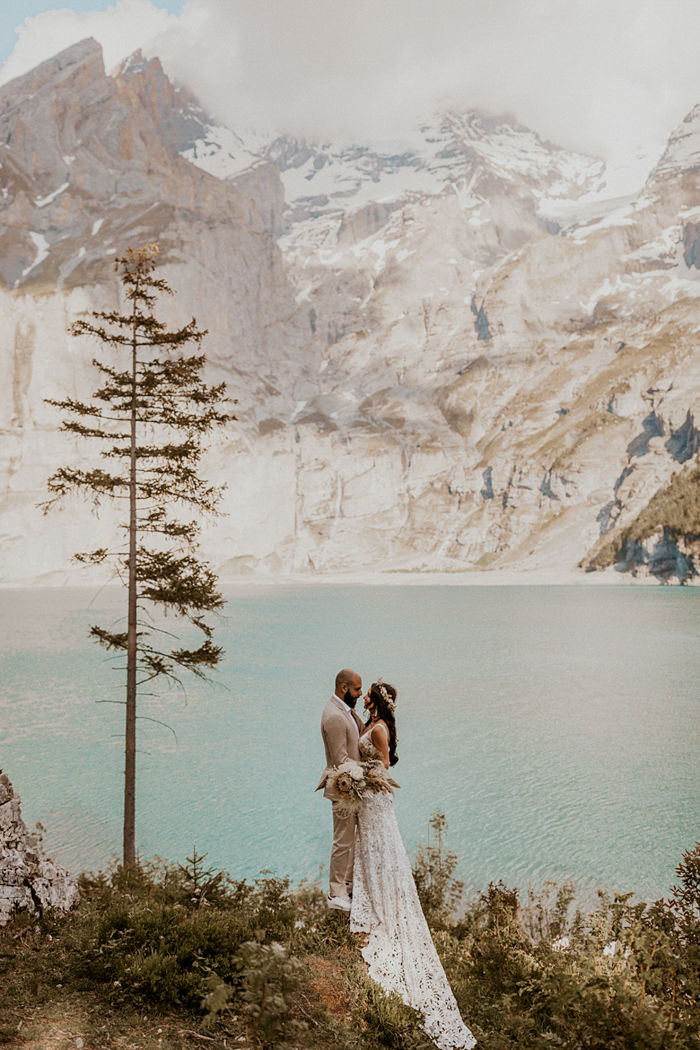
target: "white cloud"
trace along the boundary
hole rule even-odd
[[[106,68],[109,70],[144,42],[150,41],[179,24],[178,18],[159,8],[148,0],[119,0],[106,10],[80,14],[65,7],[27,18],[17,29],[18,41],[12,53],[0,72],[0,84],[20,75],[79,40],[93,35],[103,47]]]
[[[695,0],[495,0],[285,0],[190,0],[177,18],[147,0],[122,0],[106,11],[80,15],[63,9],[28,19],[0,79],[5,80],[83,36],[93,35],[103,44],[108,69],[140,45],[148,55],[158,54],[169,72],[187,82],[213,113],[236,128],[256,127],[325,138],[396,140],[438,107],[450,105],[514,113],[520,121],[562,145],[620,161],[640,150],[658,154],[672,128],[700,98],[700,75],[696,54],[700,28],[700,4]]]

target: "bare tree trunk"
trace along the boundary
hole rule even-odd
[[[125,867],[134,865],[136,860],[135,843],[135,763],[136,741],[136,680],[137,646],[136,537],[137,529],[136,504],[136,427],[137,391],[136,387],[137,351],[137,336],[134,324],[132,347],[132,399],[130,421],[129,532],[128,587],[126,724],[125,729],[125,771],[123,839],[123,863]]]

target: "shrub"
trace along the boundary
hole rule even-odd
[[[0,1023],[15,1033],[24,1013],[61,985],[75,993],[90,989],[90,999],[141,1019],[143,1005],[175,1013],[190,1028],[208,1026],[208,1037],[247,1035],[256,1046],[321,1050],[427,1049],[432,1045],[420,1028],[420,1016],[369,980],[346,917],[328,911],[323,892],[315,883],[291,892],[288,880],[265,873],[253,883],[237,882],[208,868],[195,851],[184,866],[156,864],[82,878],[83,899],[75,912],[63,918],[45,916],[40,927],[18,922],[0,946],[9,990]],[[645,904],[628,895],[601,895],[589,916],[573,910],[573,887],[548,884],[521,904],[519,891],[496,881],[467,906],[458,922],[447,914],[447,901],[457,885],[451,854],[444,848],[444,817],[437,822],[438,842],[422,854],[423,891],[429,890],[435,943],[464,1019],[477,1038],[479,1050],[580,1050],[700,1050],[700,845],[685,854],[677,869],[678,881],[668,898]]]
[[[535,1050],[554,1046],[578,1050],[660,1050],[667,1047],[698,1050],[700,1043],[700,848],[685,854],[678,871],[680,883],[668,901],[634,902],[630,893],[611,897],[601,892],[598,905],[587,918],[578,913],[570,920],[571,888],[548,886],[537,896],[531,894],[525,912],[521,912],[517,891],[494,883],[467,909],[464,919],[451,930],[452,946],[445,952],[455,993],[466,1022],[476,1034],[481,1050],[505,1050],[509,1047]]]
[[[82,970],[111,988],[113,996],[124,1001],[156,1003],[198,1009],[215,987],[222,983],[239,991],[245,987],[245,972],[249,961],[243,946],[254,942],[263,945],[292,933],[296,911],[289,889],[289,880],[270,876],[258,878],[253,885],[236,881],[203,866],[204,858],[195,851],[185,866],[157,865],[117,868],[110,874],[83,878],[81,886],[84,897],[83,918],[78,935]]]
[[[423,911],[430,926],[434,928],[444,928],[450,924],[456,907],[461,899],[463,884],[453,876],[459,859],[455,853],[446,849],[444,838],[448,825],[444,813],[434,812],[428,822],[434,834],[434,841],[418,845],[413,871],[413,875]]]

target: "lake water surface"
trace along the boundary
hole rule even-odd
[[[354,666],[368,683],[380,674],[398,687],[397,815],[410,856],[427,836],[429,815],[438,809],[448,816],[448,844],[459,856],[459,873],[471,893],[500,878],[513,886],[572,878],[582,899],[599,887],[649,898],[668,892],[682,852],[697,841],[700,786],[698,755],[700,590],[686,588],[582,586],[245,585],[227,590],[228,605],[216,633],[227,654],[213,684],[187,682],[187,694],[175,688],[142,699],[141,714],[167,723],[140,721],[137,793],[137,843],[142,856],[182,861],[195,847],[214,865],[242,878],[270,869],[296,880],[325,873],[330,842],[330,805],[313,791],[324,762],[318,722],[338,667]],[[89,623],[114,623],[123,612],[122,592],[68,589],[0,591],[3,667],[0,679],[0,763],[22,798],[25,821],[46,825],[45,848],[75,870],[103,866],[120,852],[121,838],[123,706],[123,677],[87,637]]]

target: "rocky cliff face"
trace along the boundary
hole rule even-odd
[[[560,150],[509,120],[448,113],[421,128],[411,149],[380,152],[285,140],[251,143],[211,121],[184,89],[172,87],[157,62],[134,56],[112,78],[105,75],[98,46],[87,40],[0,90],[0,175],[3,249],[0,275],[4,314],[0,424],[4,432],[0,526],[6,558],[5,580],[60,579],[87,526],[98,539],[112,528],[110,518],[86,519],[75,508],[47,521],[35,509],[47,474],[72,451],[56,435],[56,417],[41,398],[86,390],[92,351],[64,334],[68,323],[82,311],[114,304],[117,292],[109,262],[128,245],[158,239],[166,277],[179,295],[167,308],[174,323],[193,314],[210,332],[205,348],[215,376],[225,378],[238,402],[239,423],[211,450],[207,473],[229,485],[221,517],[205,534],[206,551],[223,573],[399,569],[462,571],[475,568],[573,569],[603,534],[624,526],[697,448],[699,241],[700,142],[695,109],[675,133],[639,197],[609,202],[600,198],[606,175],[600,162]]]
[[[7,775],[0,770],[0,926],[5,925],[17,911],[25,911],[34,916],[40,916],[46,910],[68,911],[78,902],[77,881],[66,870],[40,854],[36,839],[28,833],[21,815],[20,797],[16,795]]]
[[[19,581],[62,571],[76,535],[88,528],[85,516],[44,519],[35,506],[42,497],[47,470],[82,451],[57,438],[57,414],[43,403],[46,396],[84,393],[91,388],[90,363],[96,349],[67,336],[68,324],[88,310],[115,306],[118,293],[112,262],[128,246],[158,239],[164,275],[179,293],[168,309],[173,324],[195,315],[211,330],[206,349],[214,375],[230,377],[244,417],[253,420],[259,412],[289,412],[309,366],[301,330],[295,320],[296,304],[274,233],[283,203],[281,183],[273,165],[260,163],[234,187],[180,158],[175,146],[187,146],[194,118],[188,105],[170,85],[157,62],[130,61],[116,76],[105,76],[100,47],[86,40],[0,89],[0,300],[5,321],[0,338],[0,426],[3,436],[0,464],[0,531],[5,554],[2,578]],[[110,532],[110,517],[94,529]],[[49,535],[53,554],[42,553]]]

